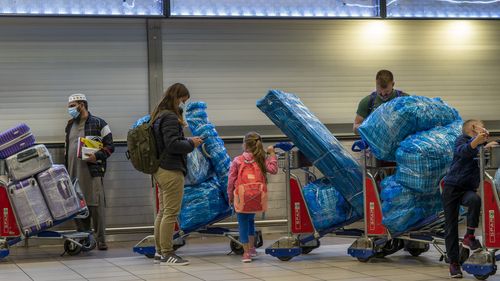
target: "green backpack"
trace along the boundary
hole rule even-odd
[[[157,149],[153,125],[155,120],[151,120],[148,122],[144,123],[133,129],[129,130],[127,137],[127,146],[128,150],[126,154],[127,158],[131,161],[135,169],[146,174],[154,174],[158,170],[160,162],[159,155]]]

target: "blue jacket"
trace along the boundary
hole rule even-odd
[[[450,169],[444,179],[445,184],[459,187],[464,190],[476,190],[479,186],[480,180],[479,159],[478,161],[479,146],[473,149],[470,144],[474,138],[464,134],[462,136],[458,137],[455,143],[454,156]]]

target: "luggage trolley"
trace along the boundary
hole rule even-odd
[[[200,225],[196,225],[189,229],[179,229],[179,223],[176,223],[173,239],[173,247],[175,251],[186,244],[185,238],[186,238],[193,233],[197,233],[208,236],[218,236],[227,237],[230,241],[230,246],[231,252],[241,256],[244,252],[243,245],[239,240],[239,232],[236,230],[232,230],[227,228],[214,226],[212,225],[232,216],[233,212],[231,209],[226,212],[219,215],[207,224]],[[155,242],[154,235],[149,235],[144,238],[133,247],[133,252],[143,255],[149,258],[154,258],[155,252]],[[256,230],[255,241],[255,247],[260,248],[263,244],[262,232],[260,230]],[[156,207],[157,212],[159,208],[158,199],[158,186],[156,183],[155,187]]]
[[[472,254],[465,262],[462,267],[468,273],[474,275],[475,279],[485,280],[490,276],[496,274],[497,268],[496,261],[500,259],[500,255],[495,253],[500,249],[500,229],[496,227],[500,224],[500,203],[498,191],[494,184],[493,177],[489,174],[500,167],[500,147],[492,147],[490,151],[481,146],[479,155],[480,177],[480,190],[482,201],[482,213],[481,217],[482,227],[482,240],[483,250]]]
[[[292,173],[292,170],[302,169],[306,174],[306,183],[316,180],[315,175],[309,171],[308,167],[312,167],[312,163],[291,143],[283,142],[275,145],[280,151],[277,152],[279,166],[280,166],[285,174],[286,197],[287,207],[287,236],[282,237],[265,250],[266,254],[276,257],[282,261],[289,261],[294,257],[303,254],[307,254],[320,246],[320,238],[327,234],[334,233],[332,234],[353,237],[359,237],[363,234],[361,230],[353,229],[344,229],[344,227],[353,223],[362,218],[354,218],[344,223],[336,225],[324,230],[318,231],[314,226],[302,190],[302,186],[298,176]]]
[[[20,242],[29,238],[60,239],[64,239],[64,251],[62,255],[66,253],[70,255],[77,255],[82,252],[87,252],[93,250],[97,244],[92,233],[88,232],[70,231],[53,231],[48,229],[71,220],[78,218],[85,218],[89,216],[89,211],[87,207],[82,193],[79,188],[78,181],[73,181],[73,186],[80,199],[80,205],[81,209],[75,214],[61,220],[54,220],[47,226],[30,233],[23,233],[19,227],[17,214],[15,212],[8,194],[7,184],[0,184],[0,200],[6,203],[1,205],[1,212],[3,223],[0,227],[0,260],[6,257],[10,254],[10,247]]]
[[[348,249],[348,254],[356,258],[362,262],[366,262],[375,257],[380,258],[394,253],[402,249],[409,252],[413,256],[417,256],[429,250],[430,245],[434,246],[441,255],[440,261],[447,260],[446,254],[442,247],[444,244],[444,212],[429,217],[423,220],[417,225],[402,233],[390,233],[382,223],[382,210],[379,192],[379,185],[381,180],[388,174],[388,170],[396,168],[394,166],[378,160],[372,155],[367,145],[364,141],[360,140],[353,144],[352,150],[356,152],[362,152],[364,211],[364,235],[356,240]],[[468,249],[460,247],[460,261],[463,263],[469,254]],[[443,187],[442,181],[439,188]],[[464,218],[462,213],[460,220]]]

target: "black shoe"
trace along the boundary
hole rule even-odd
[[[463,276],[460,265],[457,263],[451,263],[449,267],[450,273],[450,277],[453,278],[462,278]]]
[[[104,242],[99,242],[98,245],[98,250],[104,251],[108,250],[108,247],[106,243]]]
[[[170,254],[168,255],[162,255],[160,262],[161,265],[182,266],[190,264],[189,263],[189,261],[184,259],[180,257],[175,254]]]
[[[155,264],[159,264],[161,261],[161,257],[162,257],[159,253],[155,253],[154,258],[154,262]]]
[[[480,242],[476,239],[474,235],[472,235],[468,234],[470,235],[465,235],[465,236],[462,242],[463,247],[468,249],[473,252],[476,252],[481,251],[482,247]]]

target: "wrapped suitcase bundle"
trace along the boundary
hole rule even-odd
[[[184,190],[181,212],[179,216],[180,226],[182,230],[187,232],[195,230],[206,225],[222,215],[231,213],[231,210],[221,190],[223,188],[216,178],[210,178],[210,179],[198,185],[192,186],[186,186]]]
[[[439,98],[430,98],[418,96],[410,96],[395,99],[383,104],[368,116],[358,130],[363,140],[369,143],[371,150],[379,160],[396,161],[395,154],[400,142],[409,136],[418,132],[428,130],[438,126],[445,126],[460,118],[456,109],[450,107]]]
[[[41,191],[35,179],[33,177],[28,179],[16,182],[12,182],[9,186],[9,195],[14,209],[17,215],[19,226],[24,234],[27,236],[34,232],[48,228],[52,225],[53,221],[49,210],[47,206]]]
[[[208,159],[214,169],[217,179],[220,183],[221,190],[228,201],[227,190],[227,186],[228,176],[231,160],[229,156],[222,140],[219,136],[213,124],[208,120],[208,116],[206,112],[207,107],[205,102],[192,102],[187,105],[186,110],[186,120],[193,135],[204,138],[204,143],[202,147],[209,157]]]
[[[214,172],[210,162],[204,154],[201,147],[193,149],[193,152],[189,153],[187,157],[187,164],[188,168],[187,173],[185,177],[185,185],[187,186],[200,184],[208,179],[213,176]]]
[[[360,127],[359,131],[362,137],[369,145],[376,157],[383,160],[396,160],[397,168],[395,175],[384,179],[381,183],[381,194],[383,217],[383,222],[390,232],[403,232],[418,224],[423,220],[442,211],[441,198],[439,188],[439,182],[446,172],[453,158],[454,144],[456,139],[461,133],[462,121],[457,111],[446,104],[438,98],[412,96],[410,97],[400,97],[382,105],[369,116]]]
[[[337,190],[334,184],[328,178],[321,178],[303,187],[303,194],[311,217],[315,228],[319,231],[326,230],[344,222],[351,220],[357,216],[353,211],[351,206]]]
[[[361,217],[363,213],[362,174],[362,170],[359,164],[354,158],[320,121],[300,100],[297,96],[277,90],[271,90],[265,97],[257,101],[257,106],[279,129],[293,141],[293,142],[304,154],[322,173],[326,177],[336,186],[337,190],[351,205],[354,212]]]
[[[72,216],[80,211],[80,200],[72,183],[69,175],[66,169],[63,165],[54,165],[49,169],[37,175],[36,177],[49,209],[52,216],[55,220],[60,220]]]

